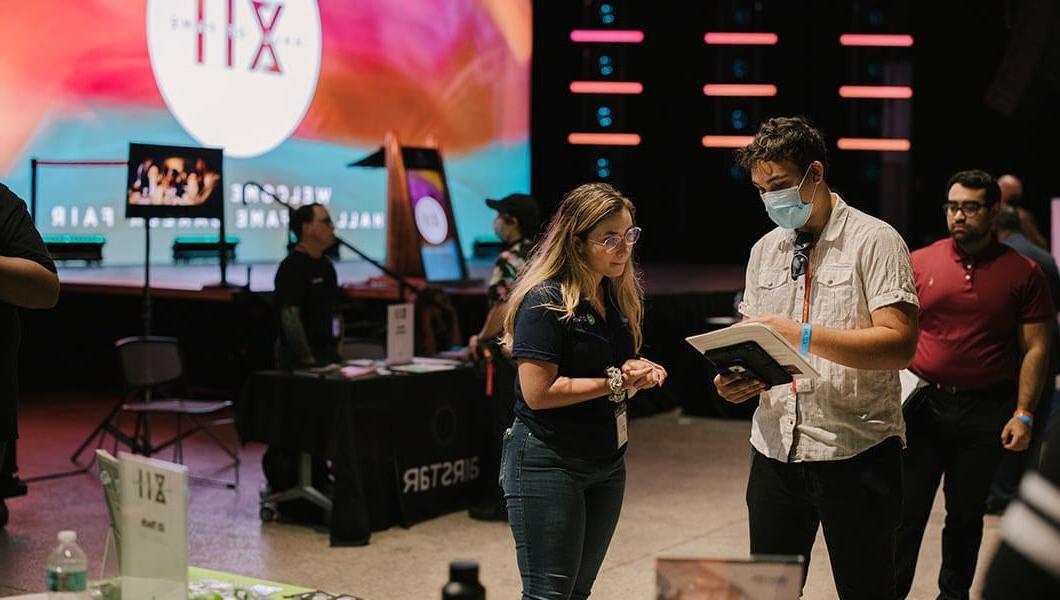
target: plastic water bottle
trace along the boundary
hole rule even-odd
[[[455,561],[450,564],[450,572],[449,581],[442,590],[442,600],[485,600],[486,596],[484,587],[478,581],[479,568],[478,563],[473,561]]]
[[[75,531],[65,530],[58,533],[59,546],[47,558],[47,587],[49,600],[80,600],[88,597],[87,590],[87,558],[76,542],[77,536]]]

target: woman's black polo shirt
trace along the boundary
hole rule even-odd
[[[525,296],[516,315],[512,359],[534,359],[558,364],[558,375],[573,378],[605,378],[607,366],[621,367],[625,361],[635,356],[633,338],[629,322],[622,314],[611,292],[611,280],[604,278],[607,319],[602,319],[587,299],[583,298],[570,319],[561,321],[562,313],[543,307],[547,304],[562,305],[559,282],[549,280],[537,286]],[[538,439],[570,455],[587,458],[614,456],[618,452],[615,409],[617,405],[604,396],[573,405],[551,409],[533,410],[525,403],[518,377],[515,384],[515,414]]]

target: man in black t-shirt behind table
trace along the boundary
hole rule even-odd
[[[274,280],[275,301],[279,311],[281,333],[278,344],[277,363],[280,368],[310,367],[340,361],[339,350],[343,328],[336,271],[330,259],[324,256],[325,251],[335,244],[334,225],[326,208],[316,203],[297,208],[291,214],[290,227],[298,242],[280,265]]]
[[[23,308],[41,309],[53,307],[58,299],[59,285],[55,267],[31,218],[23,201],[4,185],[0,183],[0,528],[7,522],[7,511],[2,499],[23,493],[25,488],[14,478],[14,442],[17,437],[16,402],[17,394],[17,363],[20,334],[18,309]]]
[[[340,307],[340,291],[334,266],[324,252],[335,244],[334,225],[326,208],[316,204],[308,204],[291,211],[290,229],[298,241],[279,267],[274,280],[274,300],[279,312],[280,330],[276,355],[277,367],[282,369],[305,368],[339,362],[343,324]],[[288,490],[298,483],[299,452],[271,445],[262,457],[262,465],[270,491],[277,492]],[[323,511],[305,500],[292,500],[279,503],[278,510],[285,519],[319,524],[324,517]],[[328,496],[330,489],[330,479],[327,465],[321,457],[314,457],[312,464],[312,486]]]

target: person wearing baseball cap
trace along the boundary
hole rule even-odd
[[[499,199],[487,199],[485,204],[498,212],[493,222],[494,231],[504,245],[493,268],[487,293],[489,308],[483,327],[468,342],[471,358],[487,360],[487,387],[490,433],[483,465],[482,481],[496,482],[500,466],[500,446],[503,433],[513,420],[515,367],[501,351],[498,343],[507,309],[507,301],[516,279],[526,263],[541,223],[539,208],[535,199],[527,194],[513,193]],[[497,484],[487,484],[482,496],[469,510],[470,517],[481,520],[506,520],[507,514],[502,492]]]

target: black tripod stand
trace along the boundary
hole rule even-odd
[[[122,431],[112,424],[112,420],[123,408],[125,401],[123,397],[114,405],[110,411],[89,435],[82,442],[70,457],[70,461],[78,467],[68,471],[56,472],[25,479],[24,482],[31,483],[68,477],[87,473],[95,460],[95,455],[83,465],[77,461],[85,450],[98,438],[100,447],[107,434],[114,437],[117,442],[124,444],[134,451],[141,446],[140,442]],[[145,241],[144,268],[144,281],[142,291],[142,318],[145,336],[150,336],[152,328],[152,305],[150,280],[151,218],[144,217]],[[224,281],[224,269],[222,265],[222,281]],[[221,248],[222,254],[224,250],[223,244]]]

